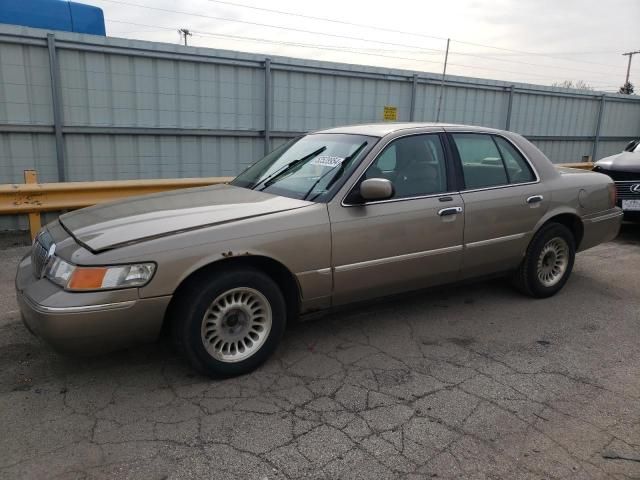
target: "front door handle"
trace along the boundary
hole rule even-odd
[[[534,195],[527,198],[526,201],[527,204],[533,204],[542,202],[544,198],[542,195]]]
[[[451,207],[442,209],[438,211],[438,215],[441,216],[445,216],[454,215],[460,213],[463,211],[462,207],[456,206],[458,207]]]

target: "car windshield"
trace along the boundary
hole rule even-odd
[[[373,137],[347,134],[311,134],[288,141],[251,166],[234,179],[231,184],[237,186],[294,198],[320,202],[326,201],[353,171],[359,162],[378,139]]]

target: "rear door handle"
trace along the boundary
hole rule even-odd
[[[456,207],[451,207],[442,209],[438,211],[438,215],[441,216],[446,216],[458,214],[463,212],[463,208],[458,206]]]
[[[541,195],[534,195],[527,198],[526,201],[527,204],[533,204],[538,203],[543,201],[544,197]]]

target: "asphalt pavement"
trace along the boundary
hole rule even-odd
[[[276,355],[253,374],[217,382],[197,375],[163,342],[95,358],[81,359],[59,356],[28,333],[21,323],[13,291],[13,277],[18,259],[28,251],[17,237],[4,237],[0,246],[0,478],[139,479],[324,479],[449,478],[453,479],[640,478],[640,225],[625,225],[618,239],[578,255],[573,275],[561,294],[542,301],[523,297],[500,280],[419,293],[329,315],[291,327]]]

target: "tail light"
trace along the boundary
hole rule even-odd
[[[617,195],[615,183],[614,184],[613,182],[608,184],[609,199],[610,203],[610,208],[612,208],[616,206],[617,200]]]

